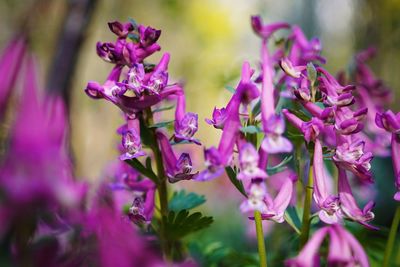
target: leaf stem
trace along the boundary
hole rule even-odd
[[[388,267],[390,262],[391,255],[393,250],[396,238],[397,230],[399,225],[400,219],[400,205],[398,205],[396,209],[395,213],[390,230],[388,240],[386,246],[383,263],[382,266],[384,267]]]
[[[254,215],[256,228],[256,232],[258,245],[258,250],[260,263],[260,267],[267,267],[267,258],[263,232],[262,223],[261,213],[257,210],[255,212],[254,210]]]
[[[310,224],[311,223],[310,216],[312,200],[313,188],[313,175],[312,164],[310,164],[309,175],[308,180],[308,184],[305,190],[306,190],[306,195],[304,201],[304,208],[302,220],[301,234],[300,237],[300,249],[305,245],[309,238]]]

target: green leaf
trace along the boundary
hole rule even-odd
[[[299,216],[295,207],[289,206],[288,206],[285,213],[285,218],[288,224],[292,226],[292,227],[298,234],[300,233],[299,229],[301,229],[301,221]],[[297,228],[297,232],[296,230]]]
[[[251,125],[243,127],[239,130],[242,132],[247,134],[251,134],[262,133],[262,130],[258,127],[254,125]]]
[[[286,167],[287,164],[292,160],[293,156],[291,155],[286,157],[280,162],[280,163],[272,167],[267,167],[267,171],[269,175],[272,175],[279,172],[283,171]]]
[[[155,113],[160,112],[173,109],[175,106],[176,105],[169,105],[171,106],[160,107],[162,108],[155,109],[151,112]]]
[[[309,121],[312,119],[302,110],[289,109],[289,111],[301,119],[301,120],[305,121]]]
[[[128,19],[130,23],[131,23],[135,30],[136,29],[138,28],[137,22],[132,18],[130,18]]]
[[[187,235],[194,232],[205,228],[211,225],[213,218],[204,216],[200,212],[196,212],[190,215],[188,210],[182,210],[178,212],[172,211],[169,212],[168,216],[164,216],[164,220],[166,221],[165,227],[165,231],[168,240],[178,240]]]
[[[225,87],[226,91],[227,90],[233,94],[236,92],[235,88],[231,86],[227,85]]]
[[[156,123],[152,125],[149,126],[149,128],[162,128],[166,127],[170,125],[175,121],[173,120],[169,121],[168,121]]]
[[[169,210],[173,211],[178,212],[182,210],[189,210],[198,206],[206,202],[206,200],[204,196],[192,192],[188,193],[185,192],[185,190],[178,191],[180,192],[175,191],[170,201],[169,202]]]
[[[261,112],[261,100],[259,100],[254,106],[252,110],[252,116],[254,117],[258,116]]]
[[[153,132],[148,128],[143,120],[143,118],[140,118],[140,134],[141,140],[143,144],[149,147],[153,147],[158,144],[156,144],[154,143],[155,137]]]
[[[126,160],[124,161],[135,169],[140,173],[146,177],[147,177],[153,181],[153,182],[158,183],[158,178],[151,168],[150,169],[145,167],[140,161],[135,158],[133,159]]]
[[[247,195],[244,189],[243,183],[239,180],[237,178],[237,173],[229,166],[225,168],[225,170],[229,178],[233,185],[237,188],[239,192],[247,198]]]
[[[139,36],[137,33],[129,33],[128,36],[128,38],[132,40],[133,42],[138,43],[140,41],[140,37]]]
[[[307,65],[307,74],[308,78],[312,84],[314,84],[317,78],[317,72],[315,67],[312,62],[309,62]]]

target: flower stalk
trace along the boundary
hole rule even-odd
[[[313,190],[313,169],[311,164],[310,163],[308,182],[305,190],[306,192],[305,198],[304,201],[304,208],[302,220],[301,234],[300,237],[300,248],[304,248],[302,247],[307,243],[309,236],[311,218],[310,217],[312,200]]]
[[[391,256],[394,246],[397,232],[400,221],[400,205],[398,205],[393,219],[389,234],[388,240],[386,246],[383,263],[382,266],[385,267],[390,266],[390,260]]]
[[[264,236],[263,232],[262,223],[261,213],[257,210],[255,211],[254,212],[254,217],[256,228],[256,233],[258,246],[258,250],[260,263],[260,267],[267,267],[267,260],[266,249],[264,240]]]

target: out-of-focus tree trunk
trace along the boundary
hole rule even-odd
[[[55,54],[50,69],[46,88],[51,93],[59,94],[64,100],[67,107],[69,107],[70,97],[70,87],[80,50],[85,36],[86,30],[93,15],[98,0],[68,0],[68,8],[64,18],[63,27],[60,33],[56,46]]]

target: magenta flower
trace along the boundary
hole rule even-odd
[[[248,62],[244,62],[242,69],[242,76],[235,92],[225,111],[227,114],[224,125],[222,136],[217,150],[216,148],[205,149],[205,158],[207,169],[200,173],[196,180],[203,181],[213,179],[221,175],[224,171],[224,167],[230,164],[233,151],[239,132],[241,125],[239,110],[241,104],[245,104],[259,96],[259,92],[255,84],[250,80],[253,73]]]
[[[154,213],[155,207],[155,186],[153,183],[153,187],[148,189],[147,191],[141,194],[138,194],[138,191],[135,192],[136,194],[129,209],[128,216],[131,221],[136,224],[149,223],[151,222]]]
[[[248,212],[257,210],[265,216],[267,209],[267,208],[266,204],[264,200],[266,195],[267,195],[267,191],[265,183],[261,182],[255,182],[250,184],[250,187],[248,193],[248,198],[242,202],[241,206],[240,204],[240,209],[242,213],[246,213]],[[272,217],[273,215],[269,216]]]
[[[161,30],[157,30],[151,27],[146,27],[142,25],[139,25],[138,28],[140,40],[140,45],[145,48],[150,47],[156,43],[159,38],[161,34]]]
[[[168,179],[170,183],[174,183],[183,180],[190,180],[194,178],[198,173],[192,173],[193,168],[191,158],[190,160],[190,155],[186,153],[182,153],[179,159],[177,159],[174,153],[171,145],[168,139],[162,132],[159,131],[156,133],[159,144],[162,156]]]
[[[339,195],[342,214],[346,216],[349,219],[355,221],[368,228],[374,230],[378,230],[378,228],[368,224],[369,221],[373,220],[374,216],[372,209],[375,205],[373,201],[371,201],[365,205],[364,209],[362,210],[359,208],[354,197],[350,186],[347,178],[346,171],[338,167],[339,172],[338,185],[338,191]]]
[[[392,134],[391,144],[391,148],[393,165],[395,180],[395,184],[397,192],[394,197],[395,201],[400,201],[400,139],[399,135],[400,131],[400,113],[395,114],[390,110],[383,113],[377,113],[375,121],[377,126],[384,129]]]
[[[320,209],[319,216],[322,221],[329,224],[337,223],[341,220],[341,216],[339,212],[339,198],[331,194],[329,189],[323,161],[322,147],[319,139],[315,139],[314,155],[313,162],[314,184],[314,198],[316,202]]]
[[[280,29],[288,28],[291,26],[287,23],[282,23],[284,22],[263,25],[263,24],[262,20],[260,16],[252,16],[251,19],[251,24],[254,31],[257,35],[264,39],[269,39],[272,34],[276,31]]]
[[[371,152],[364,152],[365,142],[351,137],[344,138],[339,138],[335,154],[334,153],[333,159],[339,166],[352,172],[362,180],[362,181],[371,183],[373,181],[371,173],[369,171],[371,167],[370,161],[372,160],[373,156]]]
[[[274,114],[269,117],[268,121],[264,125],[265,137],[262,143],[261,147],[268,153],[273,154],[278,153],[291,152],[293,148],[292,143],[285,137],[283,135],[285,128],[285,123],[284,118],[280,115],[276,115]]]
[[[126,23],[121,23],[117,21],[113,21],[115,22],[109,22],[108,25],[111,31],[115,34],[120,38],[126,38],[130,32],[132,32],[134,29],[133,25],[130,22]]]
[[[78,208],[86,194],[87,188],[85,184],[76,182],[72,170],[72,166],[66,146],[67,129],[68,129],[65,106],[62,100],[54,96],[50,96],[46,99],[38,95],[39,91],[37,87],[36,70],[33,59],[30,55],[26,61],[23,89],[20,100],[16,108],[16,117],[10,131],[10,141],[7,153],[0,166],[0,185],[2,196],[0,211],[2,221],[0,225],[0,239],[13,226],[21,221],[28,222],[36,222],[40,215],[46,215],[50,221],[61,211],[66,214]]]
[[[190,112],[185,113],[185,96],[186,95],[182,94],[177,96],[177,105],[175,115],[175,130],[174,141],[178,142],[186,140],[186,141],[193,142],[199,145],[201,144],[197,139],[193,138],[194,134],[198,131],[198,115],[194,113]]]
[[[291,113],[287,110],[283,108],[282,112],[290,123],[300,131],[304,134],[304,137],[307,142],[314,140],[324,131],[325,127],[323,121],[316,117],[312,117],[311,121],[305,122],[303,121],[295,115]]]
[[[318,252],[321,245],[326,236],[329,232],[329,227],[327,226],[316,231],[311,238],[300,252],[298,256],[292,259],[287,260],[285,263],[286,266],[291,267],[316,267],[320,266],[320,261]]]
[[[293,78],[300,78],[302,73],[302,71],[306,69],[306,66],[293,66],[292,62],[287,58],[285,58],[281,60],[279,66],[280,64],[281,69],[288,75]]]
[[[289,267],[317,267],[321,266],[320,261],[319,249],[320,249],[325,237],[329,235],[329,250],[327,258],[327,266],[354,266],[369,267],[368,257],[359,242],[348,232],[340,225],[333,225],[324,227],[315,232],[312,237],[300,252],[298,256],[285,262],[285,265]]]
[[[223,129],[226,118],[227,117],[226,108],[222,108],[220,109],[214,108],[212,116],[212,119],[205,119],[205,120],[209,125],[213,125],[215,129]]]
[[[264,179],[268,177],[267,173],[262,169],[258,167],[259,160],[259,156],[256,149],[254,147],[251,143],[247,143],[243,145],[242,145],[239,151],[240,172],[237,177],[240,180],[247,180],[251,181],[251,179]]]
[[[281,187],[280,190],[274,199],[272,199],[270,195],[266,193],[265,199],[266,207],[265,214],[268,215],[268,220],[272,220],[278,223],[280,223],[284,222],[284,215],[285,211],[289,204],[291,200],[293,189],[293,182],[290,178],[286,178]]]
[[[146,154],[142,149],[141,141],[140,136],[140,129],[139,120],[137,119],[127,119],[127,124],[121,129],[122,139],[122,146],[124,150],[125,153],[118,157],[122,160],[132,159],[146,155]]]

